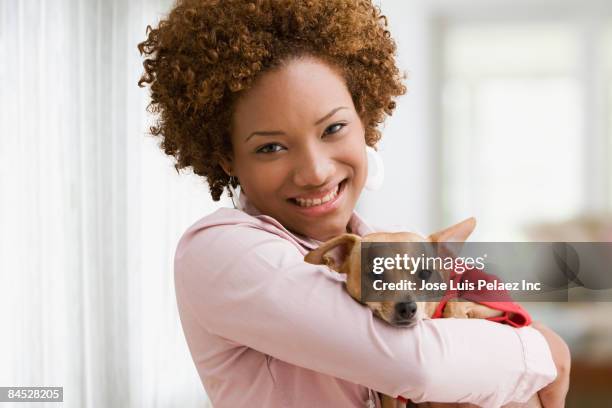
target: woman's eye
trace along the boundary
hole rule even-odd
[[[346,126],[346,124],[342,123],[337,123],[328,127],[325,132],[325,133],[329,134],[330,132],[331,134],[336,133]]]
[[[266,145],[265,145],[258,149],[256,153],[273,153],[279,151],[282,147],[282,146],[276,143],[271,143]]]
[[[283,149],[283,147],[277,143],[270,143],[259,148],[256,152],[259,153],[274,153],[279,151]],[[337,123],[332,125],[331,125],[325,130],[325,134],[334,134],[339,132],[342,128],[347,125],[344,123]]]

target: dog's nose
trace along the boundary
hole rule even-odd
[[[417,309],[417,304],[413,301],[409,302],[401,302],[396,304],[395,308],[398,318],[407,320],[413,318],[416,313]]]

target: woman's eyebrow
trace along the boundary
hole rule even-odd
[[[315,126],[319,124],[333,115],[338,111],[342,109],[348,109],[347,107],[341,106],[336,108],[331,111],[326,115],[314,123]]]
[[[286,134],[282,131],[274,130],[276,131],[256,131],[251,133],[245,140],[245,142],[249,140],[252,136],[273,136],[282,135]],[[319,124],[334,115],[338,111],[342,109],[347,109],[349,107],[341,106],[335,108],[314,123],[315,126]]]

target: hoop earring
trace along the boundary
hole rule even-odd
[[[231,175],[229,179],[228,188],[230,192],[229,193],[230,198],[235,209],[242,210],[242,208],[238,199],[238,195],[236,191],[233,186],[234,183],[237,182],[237,178],[235,176]],[[236,200],[234,200],[234,197],[236,197]]]
[[[370,146],[366,145],[366,152],[368,160],[368,173],[365,185],[365,188],[371,191],[379,190],[383,184],[384,178],[384,164],[381,155],[375,150]]]

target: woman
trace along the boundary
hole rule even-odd
[[[524,401],[538,391],[545,407],[563,407],[568,385],[569,353],[561,338],[543,326],[516,329],[484,320],[428,319],[411,328],[397,329],[379,321],[343,291],[342,276],[303,261],[304,254],[325,240],[347,231],[362,235],[373,231],[353,210],[367,178],[366,145],[374,147],[381,136],[376,127],[395,108],[394,98],[406,92],[394,60],[395,44],[378,9],[366,0],[277,1],[271,0],[180,0],[155,30],[148,27],[148,38],[138,47],[147,57],[141,82],[151,84],[152,110],[161,116],[152,133],[161,137],[164,152],[175,157],[177,169],[188,167],[207,180],[213,200],[218,200],[225,188],[241,186],[240,209],[223,208],[193,224],[180,239],[175,258],[175,283],[180,315],[189,348],[205,388],[215,407],[355,407],[380,405],[373,390],[421,401],[469,402],[494,408],[510,401]]]

